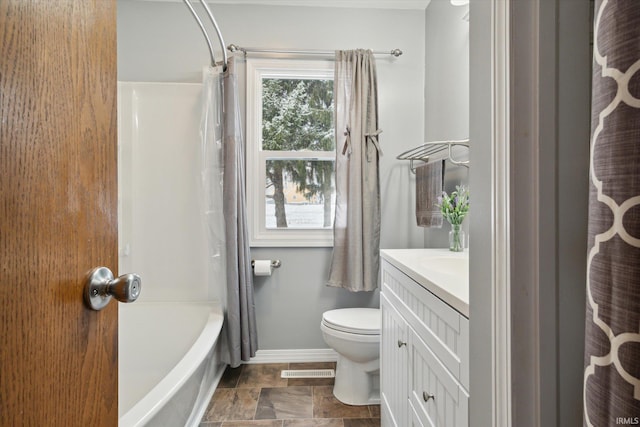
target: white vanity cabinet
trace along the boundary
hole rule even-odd
[[[426,277],[416,273],[416,269],[407,269],[397,257],[384,256],[395,251],[383,251],[381,301],[382,319],[381,342],[381,415],[383,427],[468,427],[469,373],[469,322],[467,317],[425,287]],[[460,307],[460,300],[452,304]],[[434,283],[428,282],[433,289]]]

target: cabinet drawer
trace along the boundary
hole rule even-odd
[[[427,344],[446,367],[463,386],[468,390],[469,386],[469,320],[391,264],[383,260],[382,277],[382,292],[388,299],[400,312],[407,322]]]
[[[410,368],[413,373],[409,383],[410,397],[410,403],[422,425],[433,427],[466,427],[468,423],[468,394],[445,367],[441,364],[425,343],[411,330],[409,341],[410,349]]]

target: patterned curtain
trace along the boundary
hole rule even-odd
[[[592,129],[590,171],[589,228],[589,242],[587,282],[584,393],[584,426],[640,425],[640,0],[595,0],[594,56],[592,91]]]

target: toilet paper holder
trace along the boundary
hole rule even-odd
[[[271,267],[274,268],[279,268],[282,264],[280,260],[271,260]],[[254,268],[255,262],[255,260],[252,260],[251,263],[251,267]]]

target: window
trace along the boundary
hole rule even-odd
[[[247,119],[248,199],[251,246],[331,246],[333,237],[333,221],[335,201],[335,188],[334,177],[335,155],[333,85],[333,62],[319,61],[249,59],[247,65]]]

